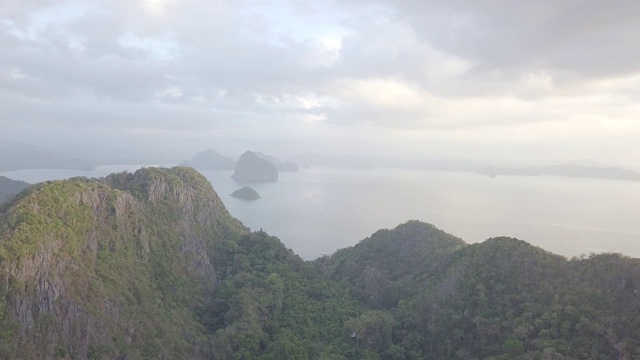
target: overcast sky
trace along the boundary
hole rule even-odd
[[[640,2],[633,0],[590,1],[580,0],[462,0],[440,1],[421,0],[281,1],[241,0],[107,0],[101,1],[3,0],[0,9],[0,140],[59,143],[141,144],[145,146],[172,147],[193,151],[214,148],[224,153],[249,148],[279,154],[308,151],[386,154],[419,157],[457,157],[542,160],[591,159],[615,164],[640,165]]]

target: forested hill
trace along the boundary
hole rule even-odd
[[[640,359],[640,260],[625,257],[618,254],[603,254],[569,260],[517,239],[501,237],[470,245],[427,224],[411,221],[392,230],[382,230],[353,247],[338,251],[332,256],[315,260],[316,266],[329,277],[343,284],[349,284],[351,291],[369,310],[359,321],[349,323],[359,336],[361,346],[376,354],[388,353],[390,359]]]
[[[632,359],[640,357],[640,261],[608,253],[569,260],[512,238],[497,238],[471,245],[428,224],[412,220],[391,230],[381,230],[356,245],[309,263],[302,260],[277,239],[261,231],[251,232],[229,214],[207,180],[193,169],[178,167],[170,169],[142,169],[134,173],[119,173],[100,180],[79,178],[36,185],[16,199],[0,215],[0,358],[49,359],[179,359],[551,359]]]

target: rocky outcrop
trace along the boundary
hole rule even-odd
[[[261,158],[253,152],[247,151],[241,156],[236,165],[235,171],[232,176],[236,181],[243,182],[269,182],[278,180],[278,171],[275,165],[267,160]]]
[[[0,220],[0,311],[0,358],[177,358],[189,353],[191,358],[199,357],[203,329],[194,314],[215,287],[217,275],[212,264],[216,242],[248,230],[228,214],[221,201],[203,176],[192,169],[179,167],[170,169],[142,169],[134,173],[115,174],[101,180],[74,179],[40,184],[10,207]]]
[[[260,198],[260,196],[253,188],[249,187],[244,187],[242,188],[237,190],[233,192],[230,196],[244,200],[256,200]]]

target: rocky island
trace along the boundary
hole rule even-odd
[[[240,182],[270,182],[278,180],[278,170],[274,164],[260,157],[255,153],[247,150],[239,159],[236,165],[234,174],[232,176],[233,179]]]
[[[230,196],[244,200],[250,201],[252,200],[256,200],[260,198],[260,196],[253,188],[249,187],[244,187],[242,188],[237,190],[233,192]]]

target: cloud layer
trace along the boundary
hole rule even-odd
[[[283,151],[347,151],[448,156],[512,157],[549,159],[592,158],[602,161],[640,165],[640,122],[640,22],[636,21],[640,5],[632,1],[475,1],[361,0],[353,2],[280,0],[195,1],[159,0],[67,1],[11,0],[0,9],[0,117],[5,139],[45,139],[64,142],[73,137],[111,142],[118,138],[160,144],[170,139],[197,148],[213,147],[216,140],[268,138]]]

